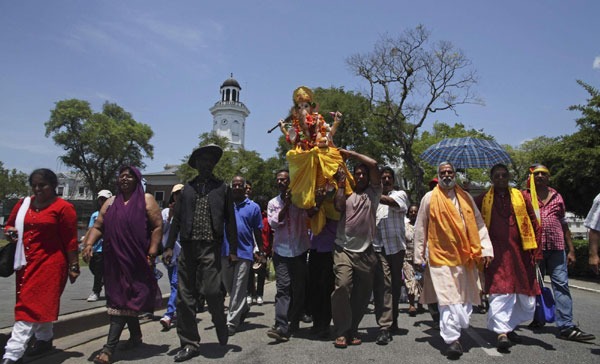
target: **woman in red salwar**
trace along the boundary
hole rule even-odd
[[[52,322],[58,320],[60,297],[65,287],[67,278],[73,283],[79,275],[76,213],[73,205],[56,196],[55,191],[58,183],[57,176],[50,169],[35,169],[28,178],[34,195],[21,200],[14,208],[6,225],[6,234],[11,237],[10,243],[17,244],[15,257],[16,289],[15,322],[11,336],[6,345],[2,364],[21,363],[28,342],[34,334],[37,339],[26,354],[33,356],[41,354],[52,349],[52,341],[53,337]]]

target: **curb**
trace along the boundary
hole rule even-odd
[[[109,316],[106,307],[98,307],[92,309],[84,310],[62,315],[60,315],[53,325],[54,339],[58,339],[64,337],[77,333],[106,325],[109,323]],[[170,293],[162,295],[161,307],[155,310],[158,311],[165,308],[169,299]],[[12,330],[12,326],[0,330],[0,336],[5,336],[10,337]]]

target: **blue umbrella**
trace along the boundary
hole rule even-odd
[[[432,165],[437,165],[445,160],[452,163],[455,168],[487,168],[499,163],[508,163],[512,162],[508,152],[504,149],[495,141],[475,138],[471,137],[465,137],[461,138],[453,138],[445,139],[431,146],[419,156]]]

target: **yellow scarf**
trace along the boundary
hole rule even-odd
[[[530,191],[532,205],[535,213],[538,224],[541,224],[541,217],[539,204],[534,180],[534,172],[544,172],[550,174],[549,169],[541,167],[533,168],[533,166],[530,170],[530,175],[528,183]]]
[[[454,187],[462,213],[462,217],[452,201],[444,191],[438,185],[433,191],[431,198],[429,212],[430,216],[428,230],[429,263],[433,266],[457,266],[464,265],[470,267],[481,257],[481,244],[477,225],[470,197],[458,186]]]
[[[515,188],[509,187],[511,201],[521,238],[523,250],[529,250],[536,249],[537,245],[532,224],[527,212],[524,198],[521,192]],[[485,195],[483,199],[481,212],[487,228],[489,229],[491,220],[494,192],[493,186]]]

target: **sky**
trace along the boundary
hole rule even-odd
[[[232,74],[242,87],[240,99],[252,112],[246,120],[245,148],[258,151],[264,159],[274,155],[279,133],[265,133],[292,107],[292,90],[301,85],[312,87],[342,87],[346,90],[365,91],[367,84],[348,69],[346,61],[351,55],[369,53],[382,36],[398,37],[406,30],[422,24],[429,30],[433,41],[450,41],[465,53],[477,71],[479,81],[474,90],[486,105],[464,105],[457,108],[458,116],[452,112],[437,113],[425,123],[425,131],[436,121],[452,124],[459,122],[492,135],[502,144],[517,145],[524,141],[541,135],[558,136],[575,132],[577,112],[567,110],[570,105],[585,104],[589,94],[575,82],[579,79],[600,89],[600,44],[598,34],[599,1],[512,1],[407,1],[401,0],[257,1],[159,1],[139,0],[117,1],[16,1],[0,0],[0,159],[6,168],[14,168],[28,173],[41,166],[60,171],[70,170],[57,159],[63,152],[45,133],[44,125],[57,101],[74,98],[90,101],[94,111],[100,111],[105,101],[116,103],[153,129],[154,158],[145,160],[147,172],[161,171],[165,164],[178,163],[198,145],[199,135],[212,129],[212,116],[208,109],[220,100],[219,87]]]

